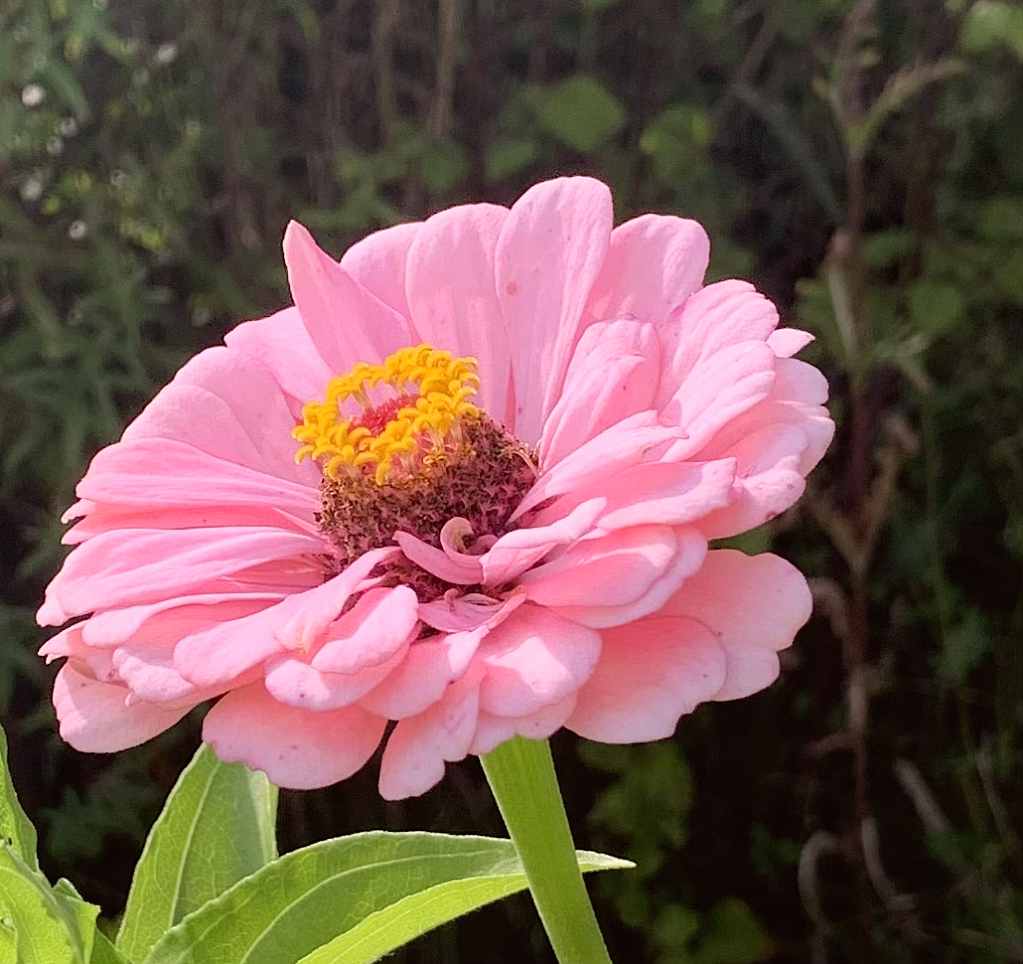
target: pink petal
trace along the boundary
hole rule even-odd
[[[366,667],[377,665],[389,659],[414,636],[418,625],[418,599],[415,592],[407,586],[398,586],[393,588],[369,590],[360,597],[354,607],[334,622],[327,633],[328,638],[311,659],[311,665],[320,671],[343,674],[352,674]]]
[[[295,422],[287,400],[273,376],[256,358],[222,347],[208,349],[193,357],[128,427],[121,438],[125,442],[156,438],[180,441],[226,461],[245,466],[272,476],[313,486],[317,484],[318,470],[307,461],[298,466],[293,458],[298,445],[290,435]]]
[[[683,385],[697,364],[730,347],[747,341],[764,342],[777,326],[778,314],[774,305],[746,281],[729,280],[711,284],[693,294],[659,331],[662,338],[663,355],[665,363],[657,399],[658,406],[663,407],[679,385]]]
[[[284,240],[284,253],[292,295],[317,350],[335,373],[347,372],[358,361],[377,362],[401,347],[412,344],[412,333],[408,320],[364,289],[343,268],[320,249],[305,228],[293,221],[288,226]]]
[[[710,513],[729,505],[736,498],[733,486],[736,464],[734,459],[720,459],[712,462],[665,462],[643,463],[591,484],[563,498],[548,509],[538,514],[533,523],[545,522],[548,515],[562,511],[576,499],[594,500],[599,491],[606,492],[605,507],[594,523],[594,528],[606,532],[637,525],[659,524],[675,526],[696,522]]]
[[[672,736],[680,716],[691,712],[700,703],[714,698],[726,678],[726,658],[721,643],[708,628],[692,619],[657,614],[620,627],[602,631],[603,644],[600,662],[591,677],[579,692],[576,708],[566,725],[582,737],[607,743],[633,743],[662,739]]]
[[[297,308],[291,306],[267,318],[243,323],[231,330],[223,340],[232,351],[254,357],[271,373],[285,395],[300,405],[309,400],[322,397],[327,383],[334,374],[315,346]],[[294,414],[300,411],[296,406]]]
[[[646,214],[624,223],[612,232],[607,257],[590,295],[587,310],[597,320],[622,317],[628,315],[659,325],[701,285],[709,260],[709,238],[697,222],[670,216]]]
[[[509,344],[495,287],[495,252],[500,231],[508,217],[507,209],[494,205],[478,204],[451,208],[431,217],[422,225],[409,251],[406,290],[413,323],[422,340],[437,347],[478,358],[481,383],[478,399],[482,408],[498,421],[504,422],[510,414],[504,410],[508,395],[510,372]]]
[[[660,350],[656,332],[651,325],[625,320],[594,324],[583,332],[569,366],[562,394],[544,425],[540,446],[541,464],[550,465],[561,460],[584,443],[620,420],[651,408],[660,370]]]
[[[183,639],[175,650],[175,664],[183,676],[202,686],[213,686],[227,683],[271,656],[293,649],[307,652],[316,645],[327,628],[341,613],[349,599],[355,592],[372,587],[373,582],[366,577],[376,565],[391,558],[394,551],[381,549],[366,553],[339,574],[316,588],[290,595],[279,603],[254,614],[221,624]]]
[[[47,665],[57,659],[67,657],[82,665],[83,671],[100,682],[116,683],[120,680],[113,664],[112,654],[109,650],[92,648],[83,638],[83,623],[77,623],[60,632],[43,644],[38,651],[41,656],[45,657]]]
[[[569,621],[541,607],[527,604],[489,634],[476,655],[487,669],[480,691],[480,708],[497,716],[524,717],[561,700],[578,689],[592,672],[600,653],[600,635],[594,631]]]
[[[779,358],[790,358],[814,340],[814,335],[795,329],[784,328],[773,331],[767,338],[767,343]]]
[[[303,660],[290,656],[273,657],[268,661],[264,679],[267,690],[278,702],[314,711],[335,710],[354,704],[377,686],[403,662],[407,652],[407,644],[403,644],[386,659],[374,665],[368,665],[350,674],[344,674],[320,671]]]
[[[280,530],[238,527],[222,529],[168,530],[127,530],[104,533],[74,549],[47,589],[45,600],[37,615],[41,625],[59,625],[72,616],[93,610],[155,602],[176,594],[185,594],[216,578],[262,562],[322,551],[322,539]]]
[[[665,448],[678,441],[681,434],[678,428],[662,423],[654,412],[650,411],[627,417],[591,439],[560,461],[550,466],[542,466],[544,472],[512,515],[513,520],[550,498],[576,490],[589,483],[611,475],[645,460],[659,447]]]
[[[731,504],[707,515],[697,523],[708,538],[725,538],[754,528],[774,518],[794,504],[804,491],[805,481],[798,468],[802,455],[809,443],[806,433],[800,427],[785,425],[752,432],[731,449],[738,463]]]
[[[613,213],[609,189],[600,181],[575,176],[541,183],[528,190],[513,207],[498,240],[496,255],[496,285],[511,347],[516,411],[509,427],[524,443],[533,444],[539,439],[544,421],[560,394],[569,360],[577,340],[584,306],[604,260],[611,234]]]
[[[395,800],[422,794],[436,784],[444,775],[445,763],[461,760],[467,755],[475,730],[479,701],[479,675],[473,674],[452,683],[442,699],[420,714],[400,721],[388,739],[381,762],[379,789],[384,799]]]
[[[313,712],[277,703],[259,683],[229,692],[210,710],[204,721],[203,738],[225,762],[241,761],[251,768],[263,771],[273,783],[282,788],[309,789],[330,785],[348,777],[361,768],[373,753],[383,734],[387,722],[354,706],[327,712]]]
[[[195,630],[197,622],[210,623],[222,622],[248,615],[263,609],[281,600],[285,593],[219,593],[172,597],[153,604],[126,607],[96,612],[80,625],[84,641],[91,647],[113,647],[128,641],[145,626],[145,638],[154,638],[154,628],[157,638],[166,640],[180,638]]]
[[[430,545],[410,533],[399,531],[393,536],[405,556],[411,561],[428,572],[447,582],[457,585],[472,585],[481,582],[483,572],[479,557],[466,554],[453,554]]]
[[[666,526],[648,525],[624,530],[578,542],[556,558],[525,573],[520,581],[532,601],[544,606],[621,605],[638,599],[669,567],[677,552],[678,542],[674,530]]]
[[[448,633],[455,633],[474,630],[480,626],[502,619],[505,610],[513,609],[524,600],[520,594],[502,598],[493,598],[481,593],[464,593],[460,590],[450,589],[441,597],[419,605],[419,618],[429,627]]]
[[[500,605],[487,607],[486,620],[476,622],[473,628],[438,636],[422,638],[415,641],[400,666],[362,701],[362,705],[374,712],[392,719],[405,719],[421,712],[442,698],[448,685],[463,676],[468,670],[482,640],[511,616],[525,600],[520,594],[511,596]]]
[[[111,753],[143,743],[177,723],[189,710],[191,706],[169,708],[140,701],[126,702],[130,692],[124,685],[100,682],[81,673],[71,664],[66,664],[57,675],[54,685],[53,700],[59,722],[60,736],[81,752]]]
[[[577,693],[573,692],[560,701],[544,707],[525,717],[503,717],[484,712],[479,713],[476,731],[470,750],[474,755],[484,755],[515,736],[536,740],[546,739],[562,727],[570,717],[577,701]]]
[[[679,425],[686,435],[685,441],[673,445],[671,458],[676,460],[684,457],[695,456],[722,427],[739,418],[768,396],[774,387],[776,358],[768,346],[760,341],[746,341],[726,347],[696,364],[663,410],[662,418]]]
[[[759,691],[772,683],[778,675],[777,651],[790,646],[796,633],[810,617],[812,600],[805,578],[794,566],[772,554],[749,556],[734,550],[721,549],[709,552],[701,570],[686,583],[664,608],[664,612],[699,620],[718,636],[727,660],[725,682],[714,698],[718,700],[736,699]]]
[[[588,602],[582,601],[574,605],[557,605],[556,610],[560,615],[586,626],[601,628],[623,625],[658,611],[687,578],[699,569],[707,550],[706,540],[698,530],[690,527],[681,527],[670,530],[674,535],[676,547],[667,558],[664,569],[659,573],[653,568],[645,575],[653,577],[639,595],[630,601],[608,600],[604,594],[596,595]],[[613,533],[618,536],[637,532],[634,528]],[[575,598],[582,599],[584,593],[578,592]],[[657,527],[642,527],[650,530]]]
[[[483,570],[483,584],[499,586],[516,578],[555,548],[576,541],[592,528],[594,522],[606,506],[607,498],[600,497],[586,501],[572,509],[569,513],[548,523],[515,530],[502,536],[480,559]]]
[[[190,707],[218,695],[222,691],[216,688],[199,688],[180,675],[173,663],[174,643],[154,643],[147,640],[138,645],[121,646],[112,651],[113,664],[121,681],[128,687],[133,697],[148,703],[183,705]]]
[[[239,522],[244,522],[247,508],[265,510],[269,507],[310,519],[320,506],[320,496],[316,486],[291,481],[218,458],[181,441],[150,438],[120,443],[103,448],[94,458],[87,473],[75,490],[79,496],[99,503],[155,509],[182,509],[194,506],[224,505],[233,509]]]
[[[341,258],[340,265],[367,291],[402,317],[408,319],[411,315],[405,293],[406,265],[409,248],[423,225],[417,222],[396,225],[374,232],[351,246]],[[417,337],[413,341],[422,340]]]

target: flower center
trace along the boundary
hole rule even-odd
[[[350,372],[330,380],[323,402],[311,401],[302,408],[303,422],[292,431],[300,445],[295,460],[311,457],[322,465],[320,528],[336,547],[338,572],[368,550],[394,544],[395,532],[405,531],[438,548],[445,522],[458,516],[469,521],[478,552],[515,526],[508,518],[536,479],[532,452],[470,401],[479,387],[475,358],[459,358],[425,345],[400,349],[377,366],[359,362]],[[397,577],[414,588],[424,600],[435,598],[449,586],[409,562],[398,566]]]

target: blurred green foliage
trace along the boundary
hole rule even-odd
[[[216,342],[235,321],[271,312],[288,299],[278,247],[288,217],[304,220],[335,255],[368,230],[466,200],[512,201],[529,182],[569,170],[599,175],[613,186],[620,219],[650,209],[699,218],[714,240],[711,276],[747,275],[819,339],[805,354],[829,374],[839,437],[800,508],[740,542],[748,550],[774,547],[813,574],[818,613],[786,658],[782,682],[742,705],[702,707],[668,743],[628,749],[559,744],[559,760],[586,845],[631,856],[640,866],[631,880],[604,881],[600,909],[617,960],[660,962],[1023,961],[1020,852],[1021,687],[1023,159],[1020,149],[1023,12],[1009,0],[693,0],[434,0],[247,0],[0,0],[0,635],[0,697],[20,792],[45,829],[46,860],[116,914],[142,833],[190,750],[194,724],[117,759],[82,757],[59,744],[45,693],[51,675],[32,654],[44,638],[30,615],[61,557],[59,517],[87,463],[192,352]],[[372,795],[372,776],[320,794],[285,795],[283,831],[293,843],[382,823],[484,831],[465,814],[489,813],[485,787],[468,764],[426,800],[387,808]],[[509,960],[509,947],[492,948],[484,914],[420,949],[421,960]]]

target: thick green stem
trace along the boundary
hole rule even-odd
[[[522,862],[532,896],[559,964],[612,964],[582,879],[548,743],[515,737],[482,758],[483,768],[511,838]]]

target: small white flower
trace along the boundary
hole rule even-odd
[[[88,228],[86,222],[79,220],[75,220],[70,225],[68,229],[68,236],[71,240],[78,241],[83,240],[86,236],[88,232]]]
[[[46,96],[46,89],[39,84],[34,83],[26,85],[22,90],[21,97],[23,106],[30,108],[35,107],[42,103]]]
[[[178,52],[178,47],[176,43],[172,42],[168,42],[160,45],[155,52],[154,57],[154,61],[160,65],[167,65],[173,62],[177,58]]]
[[[20,187],[19,193],[23,201],[28,202],[34,202],[40,199],[43,192],[43,180],[37,175],[33,174],[24,180]]]

